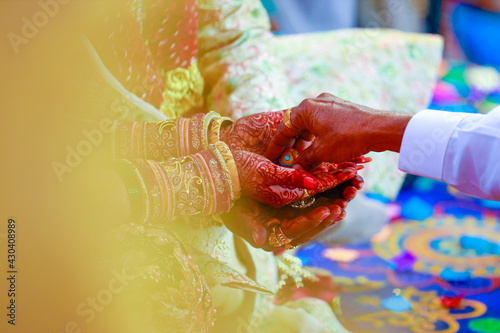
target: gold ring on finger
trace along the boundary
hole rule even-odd
[[[283,114],[283,116],[282,120],[284,125],[288,128],[295,131],[299,131],[299,129],[298,129],[292,125],[291,120],[291,114],[293,111],[292,107],[291,109],[286,110]]]

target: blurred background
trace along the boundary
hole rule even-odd
[[[500,296],[500,231],[498,225],[500,214],[500,203],[466,196],[438,181],[408,175],[395,201],[375,193],[366,193],[351,203],[346,220],[336,231],[299,250],[297,254],[305,265],[326,270],[334,276],[336,283],[335,309],[345,327],[356,332],[500,332],[500,306],[497,301]],[[456,112],[487,113],[500,104],[500,1],[416,0],[261,0],[271,17],[273,33],[283,35],[355,28],[390,28],[410,32],[441,34],[445,39],[444,56],[429,108]]]

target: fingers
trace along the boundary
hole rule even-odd
[[[293,239],[299,237],[309,231],[315,228],[331,215],[331,213],[328,207],[324,206],[325,207],[319,207],[310,212],[306,215],[297,217],[291,220],[282,222],[280,226],[285,235],[289,238]]]
[[[356,168],[358,165],[356,163],[352,162],[342,162],[344,163],[337,164],[338,168],[341,169],[352,168]]]
[[[351,179],[350,182],[351,185],[346,187],[343,191],[342,194],[344,198],[348,201],[352,201],[355,197],[356,196],[358,191],[361,190],[364,184],[364,180],[361,176],[357,175],[357,176]]]
[[[351,185],[355,187],[357,190],[361,190],[364,185],[364,181],[362,177],[359,175],[358,175],[351,180]]]
[[[237,214],[231,214],[231,216],[227,216],[224,218],[225,224],[230,231],[246,240],[250,244],[254,247],[259,248],[264,245],[267,239],[268,235],[267,229],[262,225],[258,218],[242,211]]]
[[[276,166],[276,178],[278,182],[274,184],[268,184],[271,185],[278,185],[286,187],[298,188],[310,190],[314,190],[317,186],[318,182],[316,178],[306,171],[302,170],[298,170],[293,168],[289,168],[278,166]]]
[[[359,164],[359,163],[363,164],[364,163],[368,163],[372,161],[372,159],[373,158],[364,156],[360,156],[358,157],[357,157],[351,161],[351,162]]]
[[[239,201],[236,202],[230,213],[220,215],[221,216],[227,228],[237,235],[244,239],[253,246],[259,248],[266,242],[268,235],[267,230],[261,220],[260,215],[264,214],[263,210],[265,207],[254,201],[243,196]]]
[[[343,198],[338,198],[334,200],[333,200],[332,204],[336,205],[344,209],[346,208],[349,201],[347,199]]]
[[[348,201],[352,201],[355,197],[357,193],[358,189],[353,186],[347,186],[342,193],[343,197]]]
[[[251,231],[252,239],[255,241],[256,245],[261,246],[266,242],[268,235],[267,229],[264,227],[256,217],[249,219],[246,222],[248,231]]]
[[[345,211],[340,207],[336,205],[330,205],[329,208],[331,213],[328,218],[327,218],[320,224],[315,228],[309,231],[297,238],[292,241],[290,245],[296,246],[305,243],[309,241],[315,237],[320,233],[340,220],[343,213],[345,217]]]
[[[347,168],[333,173],[329,173],[321,175],[317,175],[318,183],[319,181],[318,187],[314,190],[309,193],[312,195],[331,189],[348,180],[355,177],[357,173],[356,168],[352,168]]]
[[[293,148],[298,150],[300,152],[308,148],[312,143],[315,137],[314,135],[309,132],[310,131],[304,130],[297,139],[293,146]]]
[[[277,127],[274,135],[266,151],[265,156],[271,160],[276,160],[280,158],[280,157],[286,149],[292,147],[296,137],[301,134],[302,130],[301,129],[297,130],[286,127],[282,121]]]

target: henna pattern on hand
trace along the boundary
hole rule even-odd
[[[311,175],[312,175],[318,180],[318,184],[316,188],[312,191],[308,191],[311,196],[321,193],[334,188],[343,183],[357,176],[357,171],[361,169],[362,167],[353,162],[347,162],[338,164],[332,163],[323,163],[317,168],[311,171]]]
[[[313,177],[305,171],[282,167],[259,155],[254,153],[242,150],[234,150],[233,154],[239,173],[243,193],[258,201],[274,207],[281,207],[292,202],[300,199],[303,194],[304,183],[310,182],[314,182],[314,186],[316,185]]]
[[[252,115],[241,118],[231,125],[225,128],[221,132],[221,140],[227,143],[231,150],[244,150],[261,155],[264,154],[275,132],[278,125],[282,121],[283,111],[276,111],[274,112],[265,112]]]

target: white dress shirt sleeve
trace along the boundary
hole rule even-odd
[[[486,115],[427,110],[417,113],[410,121],[404,134],[400,152],[399,167],[402,171],[421,176],[443,181],[465,193],[485,199],[500,200],[500,106]]]

